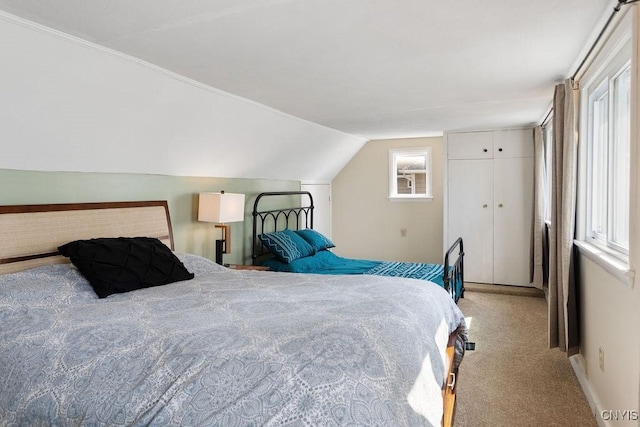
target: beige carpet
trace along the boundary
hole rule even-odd
[[[596,426],[597,424],[566,355],[557,349],[548,349],[546,328],[547,310],[545,299],[537,297],[500,294],[467,288],[464,299],[459,300],[459,306],[465,315],[472,318],[470,326],[470,340],[476,342],[476,350],[467,352],[459,370],[458,399],[454,422],[454,426]]]
[[[539,289],[531,287],[526,287],[502,285],[485,284],[479,283],[465,282],[465,287],[466,291],[479,292],[496,293],[501,294],[523,296],[530,296],[544,298],[544,292]]]

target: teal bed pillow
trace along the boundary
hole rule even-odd
[[[282,230],[284,231],[262,234],[258,237],[262,242],[273,254],[284,262],[289,263],[297,259],[307,257],[315,254],[314,248],[301,237],[293,231],[289,230]]]
[[[295,231],[300,236],[314,248],[316,252],[324,250],[335,247],[335,244],[328,238],[322,234],[312,229],[304,229]]]

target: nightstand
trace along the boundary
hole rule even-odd
[[[226,266],[231,269],[242,270],[250,270],[263,271],[267,271],[269,267],[265,266],[253,265],[246,265],[230,264]]]

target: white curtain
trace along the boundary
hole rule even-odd
[[[554,130],[551,200],[551,227],[549,231],[549,246],[550,251],[548,296],[549,312],[549,348],[558,348],[569,356],[578,353],[579,339],[578,322],[574,267],[573,246],[575,231],[575,222],[577,174],[577,164],[576,101],[577,91],[573,89],[573,81],[569,79],[562,84],[556,86],[554,95],[553,132]]]

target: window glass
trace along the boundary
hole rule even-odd
[[[553,138],[553,133],[552,116],[549,117],[548,123],[544,128],[543,134],[545,151],[544,152],[545,159],[544,186],[544,221],[551,222],[551,197],[552,175]]]
[[[628,254],[629,242],[629,202],[630,180],[630,120],[631,72],[628,55],[619,53],[587,89],[588,97],[588,155],[587,176],[588,182],[587,205],[587,237],[591,242],[624,255]]]
[[[423,198],[430,198],[432,185],[431,180],[431,147],[415,149],[396,149],[390,150],[389,155],[390,174],[389,197],[402,199]]]
[[[606,232],[607,210],[607,168],[608,158],[607,154],[608,138],[608,86],[606,81],[592,94],[591,107],[592,138],[591,147],[592,156],[591,169],[591,231],[593,237],[604,238]]]
[[[630,67],[626,67],[613,81],[614,117],[616,121],[613,131],[613,140],[611,157],[612,201],[612,218],[611,239],[612,243],[624,248],[629,248],[629,206],[630,162],[630,105],[631,71]]]

